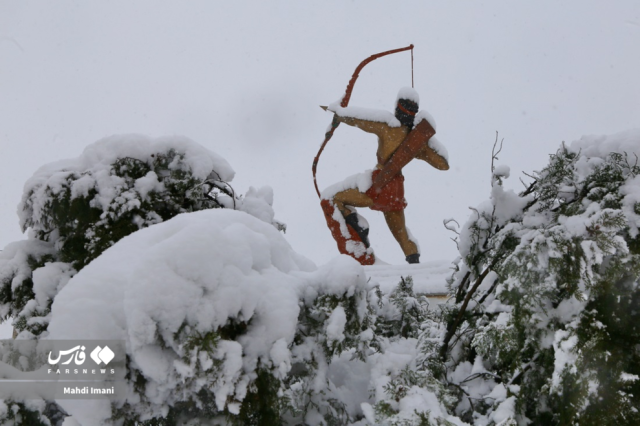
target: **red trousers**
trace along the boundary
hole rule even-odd
[[[388,184],[384,186],[380,192],[376,194],[372,187],[365,193],[373,200],[374,204],[370,208],[374,210],[385,212],[404,210],[407,205],[404,195],[404,176],[399,172]],[[374,170],[372,174],[372,180],[375,180],[376,176],[380,173],[380,170]]]

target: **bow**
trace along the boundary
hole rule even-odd
[[[412,44],[406,47],[387,51],[372,55],[361,62],[354,72],[348,84],[340,105],[343,108],[347,107],[356,81],[361,70],[369,63],[378,58],[388,55],[404,51],[411,50],[412,54],[412,87],[413,85],[413,51],[414,45]],[[325,138],[313,162],[312,170],[315,188],[318,195],[320,198],[320,191],[319,191],[316,179],[316,172],[317,166],[320,156],[326,145],[333,135],[334,131],[340,124],[335,113],[330,127],[325,134]]]

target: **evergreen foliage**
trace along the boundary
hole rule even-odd
[[[24,197],[22,207],[27,213],[22,225],[24,230],[31,228],[37,239],[44,241],[55,240],[60,261],[70,263],[78,271],[117,241],[137,230],[169,219],[181,213],[223,207],[219,199],[220,192],[233,196],[227,184],[216,179],[216,172],[212,171],[209,177],[204,180],[193,175],[190,167],[184,160],[185,154],[170,148],[168,151],[151,154],[151,158],[144,160],[130,157],[118,158],[112,163],[109,172],[110,185],[109,204],[104,203],[105,191],[100,188],[104,170],[62,171],[54,183],[44,187],[34,186]],[[43,201],[42,192],[47,195]]]
[[[229,377],[225,371],[225,363],[230,359],[229,348],[241,348],[240,343],[248,331],[247,323],[229,321],[224,327],[202,334],[186,324],[175,333],[171,342],[158,342],[164,349],[173,348],[181,352],[185,370],[192,370],[179,387],[171,392],[172,403],[167,405],[165,414],[145,420],[154,410],[155,402],[147,400],[147,386],[151,385],[142,372],[132,363],[128,364],[129,380],[134,383],[141,400],[134,405],[113,406],[113,419],[123,421],[125,425],[168,426],[183,424],[187,421],[191,424],[264,425],[305,424],[305,419],[319,419],[325,425],[347,425],[353,418],[346,412],[344,404],[331,393],[332,383],[327,374],[332,359],[347,351],[356,359],[365,359],[368,341],[373,334],[370,328],[375,320],[372,315],[367,291],[360,289],[338,295],[330,293],[317,293],[315,297],[302,300],[297,331],[290,349],[293,356],[291,370],[287,372],[265,360],[261,361],[254,372],[247,372],[251,380],[243,385],[243,377]],[[344,316],[345,324],[335,328],[335,317]],[[234,393],[234,389],[244,388],[246,392]],[[219,395],[228,395],[222,402]]]
[[[457,231],[459,255],[448,283],[452,302],[435,307],[414,290],[412,277],[404,277],[389,294],[365,283],[362,269],[349,258],[308,272],[289,251],[281,269],[272,264],[275,249],[286,251],[267,231],[261,234],[227,210],[211,212],[225,214],[235,235],[246,234],[242,244],[251,246],[254,265],[233,277],[225,289],[254,289],[257,293],[233,309],[207,326],[187,314],[172,325],[169,320],[154,316],[154,304],[136,317],[155,330],[136,341],[141,352],[151,347],[170,366],[164,369],[128,354],[127,378],[135,397],[113,403],[111,422],[128,426],[227,425],[336,425],[431,426],[476,424],[486,426],[547,425],[640,425],[640,167],[634,155],[623,150],[581,149],[563,146],[520,194],[503,187],[510,170],[492,165],[491,198],[472,210],[471,218]],[[47,332],[54,297],[78,271],[126,235],[184,212],[221,207],[241,208],[277,228],[270,206],[272,194],[251,189],[243,201],[214,173],[195,175],[178,149],[157,152],[147,161],[125,156],[110,162],[107,176],[90,171],[63,170],[50,185],[30,186],[24,201],[24,224],[32,229],[32,239],[9,245],[0,256],[0,311],[3,318],[14,317],[23,337],[37,337]],[[40,400],[32,403],[7,401],[0,409],[0,424],[56,424],[67,413]],[[287,300],[286,323],[296,325],[287,333],[258,342],[256,336],[276,319],[264,319],[274,310],[256,307],[255,299],[274,291]],[[201,300],[220,289],[195,280]],[[104,178],[116,182],[105,203]],[[190,214],[188,224],[195,222],[205,212]],[[345,393],[355,390],[369,395],[367,399]],[[226,258],[222,264],[240,270],[240,266]],[[93,263],[109,260],[110,250]],[[261,284],[241,287],[240,280]],[[135,307],[140,299],[126,299]],[[364,383],[344,383],[359,378]]]
[[[171,147],[158,147],[158,150],[145,157],[135,158],[129,156],[117,157],[107,166],[100,165],[101,158],[94,159],[95,163],[86,164],[83,170],[61,166],[46,179],[27,186],[21,205],[21,220],[23,231],[30,230],[30,238],[6,248],[0,259],[0,314],[3,320],[14,317],[14,327],[19,332],[25,332],[32,336],[38,336],[46,330],[51,305],[55,296],[71,277],[108,248],[124,237],[138,230],[167,220],[181,213],[216,208],[235,206],[235,195],[232,188],[213,170],[204,178],[195,174],[186,158],[186,153]],[[43,282],[34,289],[33,273],[39,270]],[[39,286],[41,295],[36,295]]]
[[[89,146],[81,158],[46,165],[26,184],[20,208],[22,231],[29,229],[29,238],[8,245],[0,254],[0,319],[4,321],[13,318],[14,329],[20,338],[36,338],[46,335],[52,304],[57,294],[75,274],[119,240],[140,229],[168,220],[181,213],[216,208],[241,208],[245,200],[235,194],[232,187],[222,178],[232,179],[233,173],[225,161],[191,141],[179,138],[151,142],[144,137],[110,137]],[[48,424],[49,419],[59,425],[66,414],[54,403],[41,401],[46,410],[34,403],[5,401],[10,407],[0,424]],[[251,188],[247,201],[248,208],[264,210],[264,194]],[[281,228],[285,226],[274,221],[274,225]],[[205,169],[209,164],[217,168]]]
[[[371,345],[379,356],[385,357],[385,352],[393,353],[396,345],[407,345],[415,351],[410,360],[401,367],[387,372],[380,382],[382,386],[376,391],[372,389],[374,400],[373,415],[367,418],[371,424],[390,426],[421,425],[425,426],[452,425],[447,419],[447,410],[452,410],[456,402],[455,394],[440,379],[445,370],[445,365],[436,354],[444,331],[441,313],[437,308],[429,306],[427,298],[423,295],[416,295],[413,290],[413,280],[410,276],[402,279],[393,290],[385,295],[376,287],[377,304],[376,333]],[[440,408],[439,412],[433,411],[433,406]],[[417,408],[406,409],[406,405]]]
[[[640,273],[636,208],[638,165],[625,152],[614,152],[602,157],[589,157],[563,146],[543,170],[535,174],[533,183],[519,195],[503,189],[501,177],[494,174],[491,200],[479,207],[461,231],[458,241],[461,255],[449,284],[457,302],[446,311],[447,329],[439,354],[450,370],[445,379],[451,386],[461,388],[456,412],[466,421],[494,424],[504,421],[520,424],[636,425],[640,423],[640,326],[640,293],[637,286]]]
[[[410,276],[406,278],[401,277],[401,280],[395,289],[387,295],[383,295],[378,286],[376,289],[376,293],[378,300],[378,305],[384,314],[378,323],[376,336],[390,338],[395,336],[399,336],[405,338],[418,338],[421,324],[425,321],[428,315],[428,303],[425,296],[415,296],[413,289],[413,278]]]
[[[291,350],[294,356],[291,371],[284,381],[284,393],[288,401],[288,424],[304,424],[307,419],[323,419],[321,424],[330,425],[348,424],[352,420],[343,403],[332,392],[335,387],[328,375],[329,366],[336,358],[345,353],[356,362],[363,362],[368,354],[369,343],[373,335],[373,328],[375,321],[368,292],[363,287],[340,294],[319,293],[300,302],[301,307],[296,335]]]
[[[55,261],[55,249],[51,243],[37,240],[26,240],[12,243],[3,250],[0,261],[2,265],[0,272],[0,319],[4,321],[15,316],[24,323],[21,329],[27,327],[26,318],[19,315],[30,301],[34,301],[35,297],[33,288],[32,271],[42,267],[47,263]]]

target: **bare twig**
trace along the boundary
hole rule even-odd
[[[499,376],[495,374],[486,371],[479,373],[475,373],[469,376],[460,382],[462,384],[480,377],[483,377],[488,376],[495,379],[498,379],[499,382],[502,382],[502,378]]]
[[[449,230],[459,235],[458,229],[460,228],[460,224],[454,219],[450,218],[451,219],[444,219],[443,222],[444,227]],[[457,226],[457,228],[452,227],[454,226],[448,225],[452,222],[454,222]]]
[[[502,151],[504,138],[500,141],[500,145],[497,151],[496,152],[496,147],[498,143],[498,133],[496,130],[496,137],[492,150],[491,170],[492,174],[495,170],[494,161],[499,159],[498,154]]]
[[[455,237],[450,237],[450,238],[456,245],[456,247],[459,251],[459,245],[457,237],[453,238]]]
[[[520,181],[525,188],[525,190],[528,186],[523,180],[522,178],[519,178]]]
[[[497,278],[487,291],[480,299],[478,302],[478,305],[481,305],[486,299],[489,295],[489,294],[493,293],[493,292],[497,286],[499,281]]]
[[[454,322],[449,326],[440,350],[440,355],[442,359],[444,359],[448,350],[450,340],[454,336],[455,332],[459,326],[461,324],[468,305],[473,295],[483,281],[489,273],[493,269],[499,258],[497,256],[492,263],[478,276],[473,285],[466,295],[459,312]]]
[[[461,281],[457,291],[456,298],[456,304],[461,302],[463,296],[463,292],[466,291],[466,287],[468,286],[469,280],[472,271],[468,271],[465,275]]]
[[[508,383],[507,386],[514,384],[527,370],[531,368],[539,356],[539,354],[536,354],[523,368],[523,369],[518,372]]]
[[[472,400],[472,397],[459,385],[455,383],[451,382],[449,382],[448,385],[451,386],[458,388],[460,391],[466,395],[469,401],[470,406],[472,411],[476,411],[475,410]]]

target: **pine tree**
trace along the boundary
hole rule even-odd
[[[71,277],[108,248],[124,237],[138,230],[167,220],[181,213],[213,208],[232,207],[238,202],[232,189],[221,175],[229,180],[233,175],[226,163],[193,142],[179,138],[153,143],[142,137],[126,138],[113,137],[89,146],[80,160],[54,163],[41,168],[27,184],[19,209],[23,231],[29,230],[29,239],[11,244],[0,255],[0,313],[3,321],[13,317],[16,331],[39,337],[46,329],[51,305],[56,295]],[[210,164],[218,164],[223,170],[194,171],[194,152],[197,148],[199,155],[210,155]],[[143,149],[131,149],[137,145],[141,145]],[[123,149],[123,142],[130,146]]]
[[[170,219],[178,214],[216,208],[235,208],[259,214],[279,229],[285,226],[274,220],[271,207],[272,195],[270,188],[250,189],[245,198],[237,196],[228,182],[233,176],[233,172],[225,160],[188,139],[178,137],[153,140],[140,136],[115,136],[89,145],[81,157],[44,166],[27,182],[19,210],[23,231],[29,230],[29,239],[9,244],[0,254],[0,318],[3,322],[13,317],[14,333],[28,339],[46,335],[52,304],[56,296],[73,276],[118,241],[136,231]],[[20,424],[60,424],[66,414],[56,403],[5,401],[10,407],[0,424],[10,424],[20,418]]]
[[[490,424],[524,424],[530,420],[534,424],[631,425],[640,423],[640,345],[640,313],[638,229],[640,214],[637,156],[633,161],[625,151],[589,156],[563,145],[542,171],[535,173],[533,182],[520,194],[505,190],[502,181],[509,175],[505,168],[494,168],[491,200],[480,206],[460,232],[458,243],[461,255],[450,283],[456,302],[447,312],[447,330],[440,351],[441,359],[452,369],[445,379],[451,386],[460,388],[457,412],[468,422],[481,421]]]
[[[402,426],[417,425],[428,426],[451,425],[447,411],[452,409],[456,401],[455,394],[443,384],[440,378],[444,373],[445,366],[437,355],[443,331],[443,323],[440,311],[435,307],[430,307],[426,296],[414,293],[412,276],[404,277],[390,293],[384,294],[377,286],[375,290],[377,301],[375,305],[377,312],[375,334],[370,346],[376,351],[370,355],[369,361],[386,364],[385,359],[389,356],[392,365],[397,363],[394,357],[395,346],[412,348],[414,353],[412,357],[403,356],[407,361],[403,368],[392,371],[387,371],[385,375],[374,379],[377,383],[383,383],[382,392],[372,389],[375,403],[368,418],[370,424],[390,426]],[[420,408],[403,408],[407,406]]]

